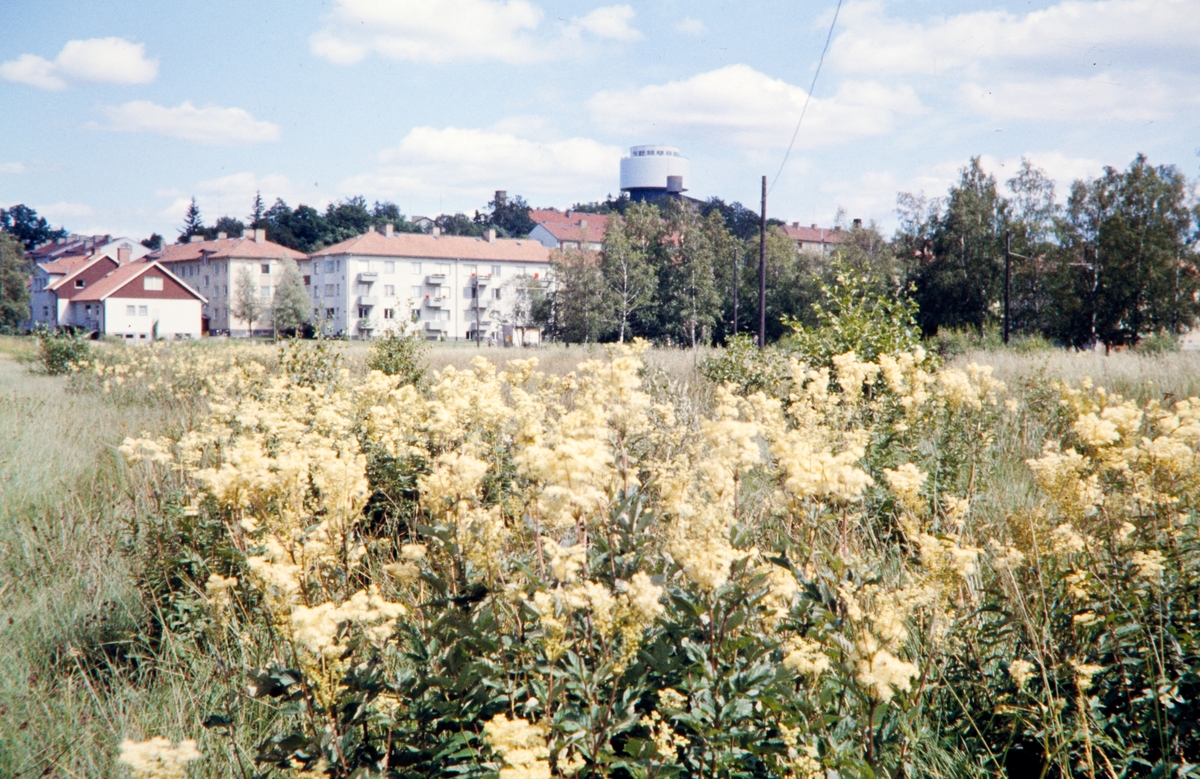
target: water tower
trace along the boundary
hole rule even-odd
[[[686,191],[685,182],[689,172],[689,162],[676,147],[658,145],[631,146],[630,156],[621,158],[620,169],[620,189],[628,193],[631,200],[636,202],[656,200],[668,196],[677,196]]]

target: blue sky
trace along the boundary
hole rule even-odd
[[[267,199],[318,205],[355,194],[397,202],[408,215],[475,210],[501,188],[539,206],[565,206],[618,193],[618,160],[631,144],[664,143],[679,146],[691,160],[690,194],[757,204],[760,175],[777,173],[812,79],[837,1],[630,0],[624,3],[535,0],[354,0],[180,3],[7,0],[0,16],[0,206],[24,202],[73,231],[175,236],[193,194],[208,222],[225,213],[244,218],[256,189]],[[794,149],[770,195],[769,214],[793,222],[830,224],[837,210],[892,227],[897,190],[942,194],[971,155],[979,155],[1002,182],[1026,154],[1066,189],[1072,179],[1127,165],[1138,151],[1197,178],[1200,146],[1200,0],[1130,0],[1027,2],[849,0],[842,5],[831,46]]]

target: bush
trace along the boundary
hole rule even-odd
[[[401,333],[394,330],[388,330],[385,335],[374,340],[367,361],[368,368],[380,371],[387,375],[397,377],[402,384],[418,384],[424,375],[425,369],[422,360],[428,349],[428,345],[417,332]]]
[[[719,385],[732,384],[737,386],[742,393],[747,394],[762,391],[775,394],[785,381],[791,378],[786,350],[774,345],[760,351],[754,337],[742,333],[730,339],[726,346],[717,356],[704,359],[700,366],[700,372],[709,380]]]
[[[1135,351],[1149,355],[1156,355],[1181,351],[1180,340],[1174,335],[1165,331],[1160,331],[1149,335],[1139,341],[1135,347]]]
[[[38,361],[41,371],[48,375],[56,376],[70,372],[74,366],[88,359],[92,350],[88,340],[76,334],[63,330],[55,331],[43,326],[36,331],[39,340]]]

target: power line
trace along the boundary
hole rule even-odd
[[[832,22],[809,90],[794,132],[782,162],[768,192],[772,191],[779,178],[790,155],[809,104],[827,52],[829,47],[843,0],[838,0]]]

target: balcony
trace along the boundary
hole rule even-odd
[[[476,284],[480,287],[484,287],[491,283],[492,279],[492,273],[480,273],[476,275]]]
[[[450,302],[450,297],[447,295],[426,295],[424,301],[424,303],[427,307],[441,309],[449,306]]]
[[[379,273],[375,272],[360,272],[357,277],[360,282],[369,284],[378,280]]]
[[[432,332],[446,332],[447,330],[448,322],[436,321],[425,321],[422,325],[423,329]]]
[[[372,307],[379,304],[379,298],[375,296],[359,296],[359,301],[357,305],[365,307]]]
[[[359,319],[357,326],[358,330],[364,332],[369,332],[377,328],[373,321],[369,318],[364,317]]]
[[[442,273],[437,273],[433,274],[426,275],[426,283],[431,286],[440,286],[446,283],[447,279],[446,274]]]

